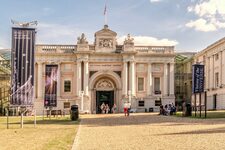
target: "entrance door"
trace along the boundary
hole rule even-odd
[[[110,111],[111,113],[111,109],[114,104],[114,91],[97,91],[96,94],[96,112],[97,114],[101,113],[101,111],[100,106],[102,105],[103,101],[104,103],[109,105]]]

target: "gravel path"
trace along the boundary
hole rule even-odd
[[[76,144],[72,149],[81,150],[124,150],[170,150],[216,150],[225,150],[225,119],[197,119],[183,118],[163,116],[159,116],[153,113],[152,114],[146,113],[138,113],[136,114],[132,114],[128,117],[123,116],[123,114],[95,115],[82,115],[80,128],[79,135],[77,135]]]

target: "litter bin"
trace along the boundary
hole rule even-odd
[[[187,103],[186,106],[185,116],[192,116],[192,108],[190,103]]]
[[[71,110],[70,115],[72,121],[73,119],[73,121],[78,119],[79,118],[79,114],[78,105],[73,105],[71,106]]]
[[[151,106],[149,109],[149,112],[153,112],[154,110]]]

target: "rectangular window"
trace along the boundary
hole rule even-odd
[[[64,92],[71,92],[71,81],[69,80],[65,80],[64,83]]]
[[[138,78],[138,91],[144,91],[144,78]]]
[[[138,101],[138,106],[140,107],[144,107],[145,101]]]
[[[70,108],[70,102],[64,102],[64,109],[69,108]]]
[[[218,87],[219,87],[219,73],[217,73],[219,72],[215,73],[215,86]]]
[[[160,78],[159,77],[155,77],[154,80],[154,88],[155,94],[161,94],[160,87]]]

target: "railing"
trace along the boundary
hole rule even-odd
[[[174,46],[135,46],[135,50],[141,53],[156,54],[174,54]]]
[[[36,52],[39,53],[74,53],[76,51],[77,47],[74,45],[37,45],[36,48]]]

